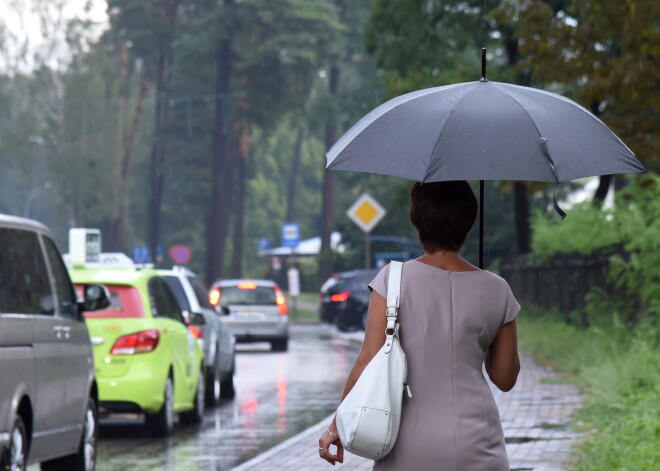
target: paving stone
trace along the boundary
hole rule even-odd
[[[499,408],[505,436],[508,442],[506,448],[512,470],[539,471],[563,471],[569,459],[571,450],[581,435],[572,429],[572,416],[581,405],[583,399],[578,390],[569,384],[560,384],[561,375],[546,366],[540,365],[528,357],[521,355],[521,372],[515,387],[510,393],[504,393],[490,385]],[[332,418],[328,418],[234,469],[236,471],[327,471],[331,469],[350,471],[370,471],[374,463],[346,452],[344,463],[333,467],[318,457],[318,439]]]

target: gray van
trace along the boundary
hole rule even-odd
[[[90,338],[82,315],[84,310],[101,309],[109,304],[107,292],[102,285],[89,285],[84,288],[84,301],[79,304],[64,263],[48,229],[39,222],[0,214],[0,469],[25,469],[28,463],[40,462],[43,470],[94,470],[96,461],[97,415],[97,395]]]

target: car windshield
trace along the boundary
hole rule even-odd
[[[276,304],[276,297],[274,288],[271,286],[258,286],[255,284],[246,284],[242,287],[240,284],[237,286],[222,286],[219,288],[220,292],[220,304],[225,306],[241,304],[244,305],[272,305]]]
[[[132,286],[118,285],[106,285],[110,295],[110,306],[106,309],[90,312],[85,312],[85,317],[89,319],[106,318],[137,318],[144,317],[144,313],[142,304],[138,290]],[[83,289],[82,285],[76,285],[76,290],[80,298]]]

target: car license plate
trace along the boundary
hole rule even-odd
[[[262,313],[257,311],[236,311],[235,313],[235,317],[246,319],[257,319],[262,318]]]

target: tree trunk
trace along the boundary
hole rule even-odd
[[[132,123],[127,135],[124,135],[122,150],[121,175],[118,214],[112,226],[112,250],[122,252],[124,252],[125,236],[126,207],[129,200],[129,183],[131,171],[132,152],[135,139],[140,128],[148,86],[147,77],[143,77],[140,84],[140,88],[133,118]]]
[[[530,252],[530,236],[531,232],[530,219],[529,201],[527,193],[527,184],[524,182],[516,181],[514,184],[514,215],[518,250],[521,255]],[[503,27],[500,32],[503,34],[507,56],[508,65],[512,67],[517,63],[519,56],[519,44],[514,31],[511,27]],[[531,82],[531,76],[529,71],[522,71],[516,75],[516,82],[521,85],[526,86],[530,86]]]
[[[300,126],[298,130],[294,147],[293,159],[289,181],[287,199],[287,205],[286,209],[285,222],[294,222],[295,216],[296,190],[302,152],[302,145],[304,137],[304,127]]]
[[[224,249],[228,225],[231,192],[226,184],[231,182],[231,167],[227,154],[228,129],[227,116],[227,97],[229,92],[231,71],[230,40],[229,35],[220,41],[216,54],[216,63],[217,69],[215,89],[216,95],[213,131],[212,156],[213,154],[211,200],[209,218],[207,222],[207,233],[206,280],[209,285],[222,276],[224,261]],[[231,3],[227,1],[225,5]]]
[[[151,256],[152,262],[157,264],[157,248],[160,237],[161,210],[163,186],[163,167],[165,156],[165,148],[162,131],[167,119],[167,104],[164,99],[164,90],[167,76],[166,71],[169,60],[163,52],[158,58],[156,81],[156,106],[154,120],[154,126],[150,158],[147,228],[147,240]]]
[[[319,268],[318,279],[319,283],[323,283],[327,278],[331,276],[333,268],[332,263],[331,234],[334,228],[335,188],[334,174],[330,171],[324,171],[322,203],[321,228],[321,249],[319,259]],[[337,95],[340,73],[339,67],[335,65],[330,68],[329,85],[329,90],[332,97]],[[326,125],[325,134],[325,147],[327,151],[335,142],[337,138],[337,133],[336,124],[334,121]]]
[[[520,254],[524,254],[530,252],[530,239],[529,206],[527,192],[527,185],[523,182],[514,182],[514,199],[515,221],[518,246],[518,250]]]
[[[609,192],[612,180],[612,175],[601,175],[599,178],[599,185],[594,195],[593,200],[594,205],[598,206],[602,206]]]
[[[247,169],[249,153],[250,125],[246,121],[242,121],[239,125],[238,134],[239,138],[237,143],[238,145],[236,156],[237,168],[237,185],[236,198],[234,208],[234,216],[232,258],[231,276],[234,278],[242,278],[242,259],[244,247],[245,202],[247,197]]]

